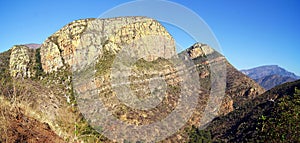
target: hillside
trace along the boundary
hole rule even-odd
[[[263,93],[265,90],[252,80],[239,71],[228,62],[223,55],[212,49],[212,48],[205,44],[196,43],[191,47],[186,50],[187,53],[193,53],[189,55],[191,55],[192,59],[196,66],[198,70],[200,78],[200,82],[201,86],[209,93],[211,89],[211,76],[212,66],[215,65],[221,64],[220,69],[217,69],[224,72],[226,78],[225,99],[223,100],[228,100],[227,102],[231,104],[229,107],[227,103],[227,108],[227,113],[234,110],[234,106],[238,106],[242,105],[246,101],[252,99],[257,96]],[[203,52],[197,52],[197,48],[202,49]],[[223,72],[217,72],[215,73],[223,74]],[[206,51],[211,51],[209,52],[204,52]],[[206,53],[202,55],[201,53]]]
[[[9,140],[14,141],[24,140],[28,141],[32,138],[40,136],[29,136],[37,131],[31,124],[43,125],[40,132],[44,137],[43,141],[90,142],[109,142],[118,141],[123,142],[127,139],[135,141],[151,141],[174,142],[187,142],[191,126],[197,126],[209,123],[210,119],[216,116],[225,115],[234,110],[263,93],[264,89],[252,80],[237,70],[220,54],[205,44],[197,43],[178,55],[175,50],[175,41],[162,25],[155,20],[144,17],[120,17],[107,19],[84,19],[71,22],[47,38],[38,50],[24,45],[15,45],[9,50],[0,54],[1,104],[8,103],[1,109],[13,108],[18,110],[11,113],[18,116],[12,116],[6,112],[4,118],[0,118],[2,124],[1,129],[20,136],[15,137],[11,133],[0,136],[1,141]],[[147,132],[143,131],[148,135],[135,133],[124,128],[120,128],[106,119],[112,116],[116,119],[134,127],[145,126],[161,121],[175,110],[180,114],[175,116],[184,117],[186,122],[174,120],[166,122],[173,132],[158,129]],[[16,130],[13,125],[20,123],[33,130],[26,135],[23,130]],[[141,99],[153,99],[153,104],[147,105],[134,98]],[[25,123],[19,116],[29,119],[30,123]],[[117,94],[125,95],[122,102]],[[100,100],[105,107],[96,106]],[[183,66],[178,59],[189,64]],[[116,132],[121,130],[120,134],[107,134]],[[163,139],[164,135],[171,135],[167,139]],[[13,119],[8,124],[5,119]],[[137,56],[132,62],[131,56]],[[186,99],[180,99],[182,93]],[[152,93],[158,98],[151,98]],[[128,88],[120,88],[123,84]],[[131,67],[124,69],[124,65]],[[106,114],[108,111],[113,114]],[[172,59],[177,56],[177,60]],[[192,105],[196,107],[194,111]],[[222,82],[218,82],[220,78]]]
[[[205,133],[211,135],[210,140],[225,142],[299,142],[300,140],[299,136],[298,136],[300,128],[298,124],[299,124],[300,120],[298,115],[300,110],[300,103],[299,105],[300,97],[300,80],[288,83],[275,87],[241,107],[225,116],[217,118],[211,123],[205,131],[201,131],[202,135]]]
[[[270,89],[278,85],[288,82],[294,81],[298,79],[300,79],[300,77],[291,72],[288,71],[276,65],[269,65],[265,66],[262,66],[250,69],[244,70],[242,70],[240,71],[254,80],[260,85],[266,89]]]
[[[3,93],[1,93],[0,100],[1,103],[0,108],[0,115],[1,113],[0,122],[0,140],[4,142],[44,142],[51,143],[55,142],[57,143],[61,143],[65,142],[64,140],[52,131],[48,124],[43,123],[31,117],[24,115],[22,109],[16,106],[9,103],[5,100],[3,98]]]

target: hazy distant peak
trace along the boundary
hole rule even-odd
[[[256,67],[251,69],[241,70],[241,72],[247,75],[253,79],[256,79],[271,75],[278,75],[291,77],[296,79],[300,78],[298,76],[293,73],[288,71],[281,67],[277,65],[264,65],[266,66],[262,66]]]
[[[37,49],[41,47],[41,44],[31,43],[27,44],[22,44],[25,46],[26,46],[31,49]]]
[[[288,71],[281,67],[277,65],[264,65],[266,66],[262,66],[246,70],[242,70],[240,71],[254,80],[266,89],[271,89],[271,88],[284,83],[293,81],[299,79],[299,76],[298,76],[293,73]]]

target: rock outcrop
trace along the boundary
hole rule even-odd
[[[60,30],[51,36],[42,44],[41,48],[42,66],[44,71],[48,73],[54,71],[56,71],[60,68],[67,66],[72,67],[77,67],[74,65],[80,65],[84,62],[91,61],[98,57],[101,57],[103,54],[103,49],[112,53],[116,53],[122,49],[125,44],[129,44],[133,40],[137,40],[149,36],[162,36],[166,38],[171,40],[172,38],[163,26],[162,26],[155,20],[149,18],[143,17],[119,17],[121,18],[99,19],[90,19],[78,20],[71,23],[65,26]],[[168,47],[161,52],[166,54],[173,55],[175,54],[175,47],[170,48]],[[160,42],[164,43],[163,41]]]
[[[215,51],[207,45],[205,44],[197,43],[195,44],[190,48],[188,52],[190,56],[191,59],[195,59],[197,58],[206,56],[214,53]]]
[[[10,75],[13,77],[31,77],[32,75],[32,71],[30,71],[30,52],[28,47],[22,45],[19,45],[12,47],[11,52],[9,68],[10,68]]]
[[[25,45],[14,45],[10,50],[9,67],[10,75],[11,77],[20,78],[37,78],[42,71],[42,69],[40,59],[40,50],[39,48],[35,49],[36,48],[29,47]]]
[[[58,71],[57,70],[65,65],[69,65],[72,64],[73,60],[73,56],[75,51],[75,49],[78,45],[80,37],[80,34],[82,34],[84,30],[87,26],[88,21],[93,20],[91,19],[85,19],[83,20],[77,20],[70,23],[46,39],[46,41],[42,44],[41,49],[41,61],[43,70],[47,73],[54,71]]]

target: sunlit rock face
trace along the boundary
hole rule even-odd
[[[10,75],[13,77],[28,77],[32,76],[32,71],[30,71],[30,65],[29,67],[30,61],[30,52],[28,47],[21,45],[15,45],[17,46],[13,46],[11,50],[10,62],[9,66],[10,70]]]
[[[86,62],[93,61],[94,59],[103,55],[103,50],[107,51],[111,53],[116,53],[129,44],[136,40],[151,36],[153,37],[158,36],[162,37],[159,42],[162,43],[167,40],[174,42],[173,39],[163,26],[155,20],[144,17],[119,17],[121,18],[99,19],[91,19],[77,20],[65,26],[51,36],[42,44],[41,48],[42,66],[44,71],[48,73],[59,69],[65,66],[74,66],[76,71],[76,65],[82,65],[81,62]],[[166,45],[160,44],[163,46],[155,53],[160,53],[164,54],[164,57],[170,57],[175,54],[175,48],[174,43],[167,43],[170,45]],[[139,50],[140,54],[146,54],[151,51]],[[148,55],[147,59],[155,59],[155,57]],[[152,42],[144,42],[144,44],[148,44]],[[134,48],[140,48],[139,46]]]

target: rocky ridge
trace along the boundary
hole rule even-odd
[[[200,78],[200,82],[201,86],[208,91],[212,88],[208,85],[211,85],[210,76],[211,66],[215,65],[212,63],[220,63],[224,64],[223,69],[218,69],[226,71],[226,81],[225,100],[230,101],[225,103],[227,109],[227,113],[231,111],[236,107],[233,106],[238,106],[242,104],[244,100],[248,100],[254,98],[266,91],[257,84],[257,83],[241,73],[228,62],[225,57],[205,44],[197,43],[190,47],[186,51],[190,56],[193,60],[198,70]]]

